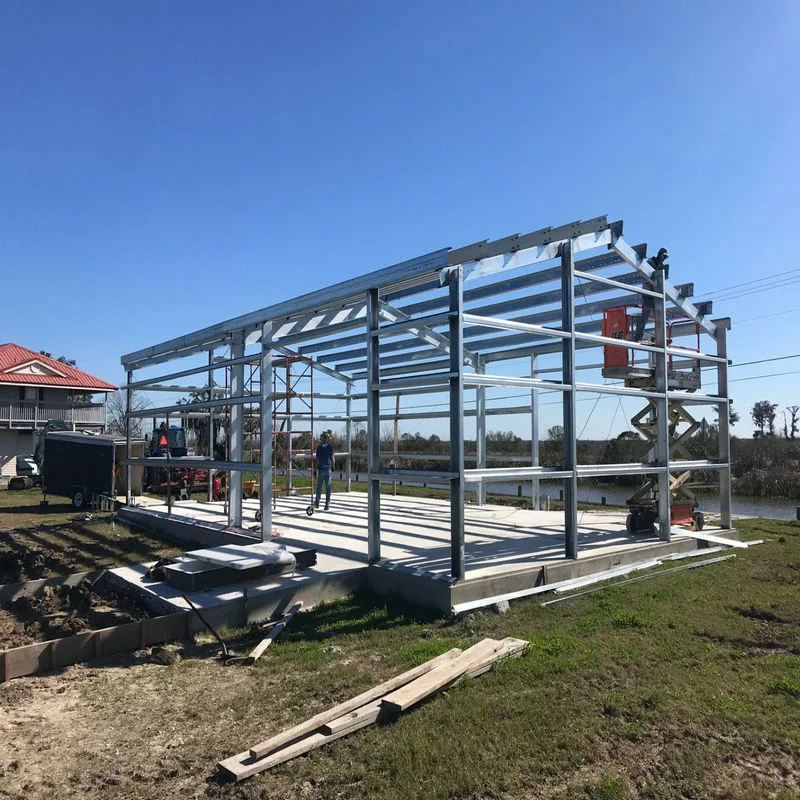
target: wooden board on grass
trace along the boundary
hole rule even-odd
[[[448,663],[441,665],[384,697],[382,704],[392,711],[399,712],[404,710],[457,679],[470,669],[484,662],[487,658],[494,657],[503,647],[503,640],[485,639],[466,650],[459,656]]]
[[[367,690],[361,694],[313,717],[250,748],[249,753],[253,759],[258,759],[316,729],[371,702],[435,669],[440,665],[453,660],[461,654],[461,650],[455,648],[435,658]]]
[[[302,606],[302,602],[298,602],[274,625],[266,637],[252,650],[247,658],[248,663],[254,663],[278,637],[299,611]]]
[[[327,735],[321,732],[311,733],[298,740],[259,759],[251,756],[250,751],[246,751],[219,762],[218,766],[231,774],[239,781],[304,754],[376,722],[381,714],[385,713],[377,702],[373,702],[357,719],[347,726],[340,726],[335,720],[331,720],[331,724],[336,726],[337,731]]]

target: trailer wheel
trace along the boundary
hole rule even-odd
[[[637,532],[638,528],[638,515],[636,512],[632,512],[627,515],[626,522],[626,529],[629,534],[633,535]]]
[[[83,509],[86,505],[86,496],[85,491],[81,488],[76,488],[73,490],[72,503],[73,507],[78,510]]]
[[[306,514],[310,517],[313,515],[314,511],[314,505],[309,505],[306,509]]]
[[[693,527],[695,531],[701,531],[704,526],[704,516],[702,512],[697,511],[692,514],[693,523]]]
[[[255,512],[255,518],[258,523],[262,520],[262,513],[260,509]]]

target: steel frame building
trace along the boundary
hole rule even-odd
[[[345,401],[345,414],[317,414],[317,421],[345,423],[348,491],[350,487],[353,424],[366,421],[368,441],[368,559],[371,564],[381,559],[381,483],[406,479],[450,485],[451,578],[465,579],[464,485],[476,484],[478,504],[484,502],[488,483],[531,480],[535,492],[539,480],[561,480],[564,485],[564,554],[567,559],[578,558],[577,482],[581,478],[634,474],[658,476],[658,537],[671,540],[669,474],[689,470],[713,470],[719,473],[722,528],[730,528],[730,463],[726,336],[730,319],[707,320],[710,305],[691,302],[692,285],[676,286],[646,259],[646,245],[631,247],[622,235],[622,222],[608,223],[606,216],[454,249],[446,248],[270,306],[123,356],[121,362],[127,373],[127,417],[176,417],[191,413],[213,416],[222,407],[229,409],[229,461],[200,457],[127,459],[128,504],[131,466],[140,464],[230,471],[228,524],[242,526],[242,472],[260,470],[262,487],[272,485],[273,408],[276,398],[272,380],[260,380],[260,397],[244,391],[244,366],[257,361],[264,376],[284,357],[311,356],[316,371],[342,382],[341,392],[316,392],[314,398]],[[576,397],[587,392],[638,398],[654,407],[657,437],[648,463],[578,464],[577,456]],[[450,441],[449,468],[436,472],[387,469],[380,447],[380,421],[396,417],[380,408],[382,397],[449,393],[449,410],[403,413],[401,419],[449,418]],[[677,461],[670,458],[670,403],[712,405],[719,409],[719,452],[711,460]],[[612,343],[635,351],[655,366],[655,390],[579,381],[577,372],[600,367],[578,357]],[[532,463],[512,468],[491,468],[486,451],[486,418],[492,414],[522,414],[532,418]],[[563,425],[563,462],[555,468],[538,465],[538,393],[551,390],[561,394]],[[654,309],[647,342],[606,338],[594,316],[612,306],[640,304],[644,296]],[[713,394],[670,389],[668,375],[670,365],[702,363],[715,368],[717,388]],[[130,400],[134,391],[208,391],[208,401],[136,411]],[[243,461],[243,407],[255,401],[260,405],[261,465]],[[518,406],[493,406],[486,389],[500,386],[530,391],[530,400]],[[465,421],[473,416],[475,427],[475,467],[467,468],[464,450]],[[261,491],[261,538],[272,536],[272,509],[270,491]],[[699,332],[711,346],[699,352],[672,341]],[[215,370],[230,369],[230,388],[222,393],[213,381]],[[206,385],[183,387],[169,382],[201,375]],[[556,368],[543,369],[540,359],[547,354],[560,357]],[[184,362],[167,374],[151,374],[159,364]],[[465,394],[474,392],[474,402],[465,403]],[[354,407],[365,403],[365,414]]]

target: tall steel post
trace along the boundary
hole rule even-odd
[[[562,330],[570,332],[570,337],[562,339],[562,382],[570,386],[569,390],[562,392],[563,416],[563,469],[572,473],[564,482],[565,558],[578,559],[577,482],[577,452],[575,342],[574,256],[572,239],[561,246],[562,320]]]
[[[719,423],[718,428],[718,448],[719,460],[727,465],[719,470],[720,492],[720,519],[721,529],[731,529],[731,479],[730,456],[730,403],[728,389],[727,331],[730,330],[730,319],[713,320],[716,327],[717,356],[725,360],[717,365],[717,395],[726,398],[727,402],[718,406]]]
[[[208,413],[208,447],[209,451],[208,456],[212,462],[214,459],[214,408],[210,407]],[[213,367],[214,349],[210,348],[208,352],[208,399],[212,401],[214,394],[214,382],[213,378],[214,372]],[[213,501],[213,470],[209,468],[207,474],[208,485],[207,490],[207,499],[209,503]]]
[[[653,289],[659,296],[654,299],[654,343],[658,350],[654,355],[655,367],[655,391],[659,395],[654,401],[656,412],[656,439],[654,445],[656,463],[660,470],[657,476],[658,496],[658,515],[659,539],[667,542],[671,540],[670,492],[669,455],[669,442],[670,436],[669,423],[668,370],[666,315],[665,277],[663,269],[657,269],[653,274]]]
[[[537,468],[540,464],[539,453],[539,436],[538,432],[539,420],[539,408],[538,393],[536,389],[531,389],[531,448],[532,466]],[[539,510],[539,501],[540,485],[539,478],[533,478],[531,486],[531,490],[532,496],[531,500],[533,510]],[[532,378],[537,378],[537,355],[531,355],[530,373]]]
[[[272,348],[272,322],[265,322],[262,327],[261,337],[260,392],[260,436],[261,440],[260,457],[260,488],[259,493],[261,517],[261,540],[265,541],[272,538],[272,463],[273,415]]]
[[[380,343],[378,334],[380,317],[380,306],[378,289],[370,289],[367,293],[367,332],[368,344],[367,367],[367,418],[368,452],[368,560],[372,564],[380,559],[380,392],[378,385],[380,380]]]
[[[244,460],[243,453],[243,406],[238,402],[230,405],[229,457],[231,461],[240,462]],[[241,528],[242,520],[242,492],[243,476],[241,470],[231,470],[229,481],[229,494],[228,525]],[[231,365],[230,398],[240,398],[243,394],[244,372],[244,363]],[[244,357],[244,337],[243,332],[237,332],[232,336],[231,351],[231,357],[235,359]]]
[[[449,277],[449,313],[450,407],[449,411],[450,423],[450,489],[451,511],[450,517],[451,531],[451,577],[462,581],[465,577],[464,514],[464,437],[463,424],[464,420],[463,321],[463,272],[460,266],[451,270]]]
[[[485,469],[487,464],[486,451],[486,387],[483,385],[476,387],[476,469]],[[483,506],[486,501],[486,484],[482,481],[477,484],[476,500],[478,505]],[[483,374],[485,370],[483,359],[479,356],[475,371],[479,374]]]
[[[352,450],[352,394],[353,386],[352,382],[347,382],[346,387],[346,420],[345,427],[346,465],[346,491],[351,492],[352,476],[352,458],[351,454]]]
[[[127,416],[132,412],[133,393],[133,389],[129,387],[133,379],[133,371],[127,371],[126,401],[125,434],[126,438],[126,458],[128,462],[125,467],[126,504],[131,506],[132,500],[132,467],[129,462],[132,457],[132,446],[131,417]]]
[[[293,377],[292,364],[291,360],[287,356],[285,369],[286,393],[285,404],[286,418],[287,440],[286,445],[287,453],[286,488],[287,494],[290,494],[293,487],[293,471],[290,467],[293,463],[293,438],[294,422],[291,414],[292,400],[291,394],[293,390],[292,381]],[[313,450],[314,433],[313,430],[313,419],[309,419],[310,437],[310,444]],[[309,471],[311,471],[311,462],[309,462]]]

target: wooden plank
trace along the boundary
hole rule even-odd
[[[466,671],[462,677],[468,677],[473,678],[485,673],[494,667],[494,665],[508,658],[518,657],[522,655],[530,643],[526,640],[522,640],[511,637],[507,637],[502,640],[504,646],[495,653],[487,657],[473,667]]]
[[[260,759],[252,757],[251,751],[246,751],[219,762],[218,766],[232,774],[239,781],[299,756],[376,722],[381,714],[386,713],[376,701],[370,705],[369,713],[365,710],[353,724],[329,735],[319,732],[310,734],[299,740]]]
[[[14,678],[30,675],[50,668],[52,661],[51,652],[52,642],[44,642],[18,647],[5,651],[5,680],[10,680]]]
[[[140,627],[138,622],[131,622],[95,631],[94,634],[97,656],[100,657],[138,649],[140,642]]]
[[[332,720],[288,745],[272,752],[264,758],[254,758],[251,749],[219,762],[219,767],[229,772],[239,781],[318,748],[374,723],[380,719],[394,716],[396,712],[380,697]],[[502,658],[520,655],[528,645],[527,641],[509,637],[501,641],[484,640],[480,644],[485,646],[479,649],[477,645],[464,653],[479,654],[471,659],[473,666],[459,677],[468,674],[474,675],[489,669]],[[456,656],[447,661],[442,662],[424,677],[454,664],[461,656]],[[493,647],[488,647],[486,643],[491,643]]]
[[[268,635],[253,649],[247,658],[249,663],[254,663],[278,637],[299,611],[302,606],[302,602],[297,602],[270,631]]]
[[[377,709],[379,716],[382,708],[382,699],[379,699],[372,702],[343,716],[331,721],[320,728],[320,732],[327,736],[334,734],[346,732],[358,729],[362,720],[368,717],[374,717]],[[384,713],[388,710],[383,709]]]
[[[60,668],[93,658],[94,648],[93,636],[95,632],[91,631],[87,631],[52,641],[53,668]]]
[[[461,655],[461,650],[455,648],[435,658],[367,690],[361,694],[288,729],[250,748],[249,755],[254,759],[258,759],[335,719],[349,713],[422,676]]]
[[[143,620],[142,646],[145,647],[171,640],[178,640],[184,638],[186,630],[186,618],[190,612],[179,612],[174,614],[170,614]]]
[[[183,638],[187,621],[190,615],[187,611],[160,617],[147,619],[95,631],[88,631],[62,638],[23,646],[0,652],[0,682],[67,666],[101,656],[136,650],[140,647]]]
[[[488,657],[494,655],[503,648],[503,642],[492,639],[485,639],[466,650],[459,656],[449,663],[443,664],[428,673],[387,695],[383,699],[383,704],[392,711],[399,712],[404,710],[455,680],[469,670],[481,663]]]

